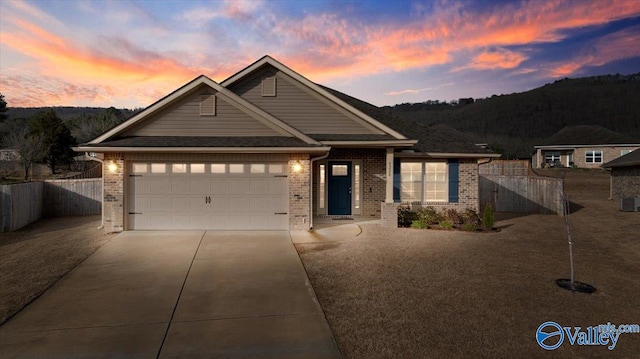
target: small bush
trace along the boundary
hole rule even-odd
[[[439,223],[442,218],[442,216],[438,213],[434,207],[430,206],[418,210],[417,214],[419,219],[423,221],[428,225],[435,225]]]
[[[473,225],[477,228],[481,225],[481,221],[479,216],[476,211],[470,208],[467,208],[461,215],[462,223],[465,224]]]
[[[482,223],[484,228],[488,230],[492,230],[494,223],[494,214],[493,209],[490,203],[487,203],[484,210],[483,214]]]
[[[412,222],[417,219],[418,219],[417,213],[411,210],[410,206],[408,205],[400,205],[398,208],[398,227],[408,227],[412,226]]]
[[[453,222],[447,219],[442,219],[438,224],[440,228],[444,229],[449,230],[453,229]]]
[[[453,208],[449,208],[451,209],[445,209],[443,212],[443,218],[449,221],[453,224],[458,225],[462,223],[462,219],[459,213]]]
[[[424,220],[420,219],[417,219],[412,221],[411,226],[413,228],[420,229],[424,229],[429,228],[429,226]]]
[[[479,229],[478,226],[472,223],[466,223],[462,225],[462,229],[465,231],[475,232],[476,231]]]

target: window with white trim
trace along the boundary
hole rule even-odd
[[[401,181],[400,200],[403,202],[448,202],[448,183],[447,162],[426,162],[402,162],[400,166]]]
[[[561,153],[559,152],[551,152],[547,151],[546,153],[545,151],[545,162],[548,163],[553,163],[557,161],[560,161],[561,155]]]
[[[621,150],[621,152],[620,156],[623,156],[627,154],[632,152],[634,150]]]
[[[318,206],[321,210],[325,208],[325,175],[326,177],[325,170],[325,165],[320,163],[319,168],[319,176],[318,197]]]
[[[602,163],[603,161],[603,152],[601,151],[586,151],[585,156],[585,162],[588,163]]]

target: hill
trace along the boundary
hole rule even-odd
[[[599,125],[634,138],[640,138],[640,73],[626,76],[610,75],[560,80],[526,92],[496,96],[474,101],[462,101],[455,105],[430,101],[414,104],[401,104],[385,108],[403,117],[429,125],[446,124],[470,135],[480,143],[487,143],[510,158],[517,157],[527,157],[533,150],[533,146],[568,125]]]
[[[96,115],[104,112],[107,108],[89,107],[78,107],[62,106],[60,107],[31,107],[27,108],[21,107],[7,107],[6,116],[7,114],[8,119],[27,119],[39,112],[53,109],[59,117],[64,121],[82,117]],[[125,118],[128,118],[138,111],[137,110],[119,109]]]

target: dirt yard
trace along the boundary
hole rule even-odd
[[[0,233],[0,324],[4,323],[8,318],[20,310],[27,304],[36,298],[63,276],[112,238],[114,234],[106,234],[97,228],[100,224],[100,216],[86,216],[82,217],[67,217],[48,219],[42,219],[18,231],[9,233]]]
[[[609,174],[602,171],[566,170],[566,186],[573,212],[570,217],[575,245],[576,279],[597,287],[595,294],[574,293],[557,287],[554,280],[569,277],[567,234],[562,216],[497,214],[497,225],[501,232],[476,234],[444,231],[408,229],[388,229],[372,224],[362,224],[362,235],[353,239],[325,244],[296,244],[320,302],[324,309],[344,358],[495,358],[518,357],[563,358],[605,357],[627,358],[636,357],[640,351],[640,334],[621,334],[616,346],[611,352],[604,346],[571,346],[567,340],[556,350],[548,351],[541,348],[535,340],[537,327],[549,320],[564,326],[584,328],[601,324],[639,324],[640,317],[640,213],[619,212],[617,201],[609,200]],[[550,170],[546,175],[561,176],[564,170]]]

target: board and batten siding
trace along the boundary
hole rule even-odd
[[[281,136],[284,135],[257,120],[228,102],[221,96],[216,97],[216,115],[200,115],[200,95],[215,94],[214,90],[207,88],[201,88],[188,96],[151,117],[125,134],[129,136]]]
[[[250,102],[256,105],[292,126],[307,134],[384,134],[379,129],[343,109],[317,94],[313,95],[311,90],[298,83],[287,75],[270,66],[268,66],[229,86],[229,89]],[[262,78],[276,77],[276,96],[262,96]]]

